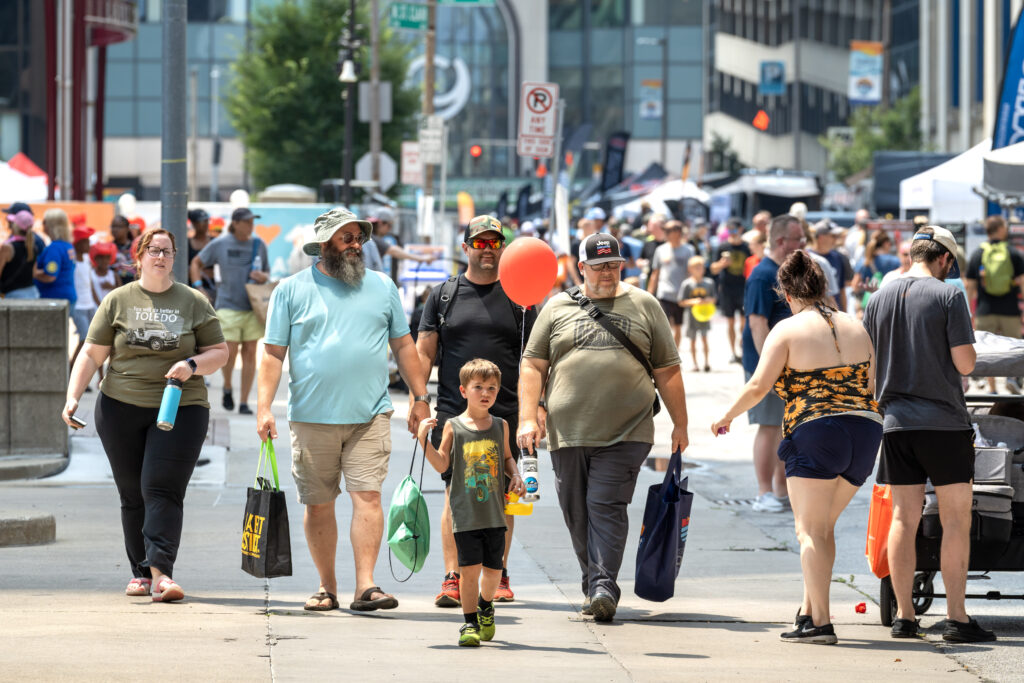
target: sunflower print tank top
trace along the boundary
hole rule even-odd
[[[773,387],[777,395],[785,401],[783,421],[784,436],[789,437],[798,426],[808,421],[822,417],[843,414],[854,414],[881,422],[880,412],[867,383],[871,359],[859,363],[822,368],[806,371],[797,371],[787,365]],[[833,311],[820,304],[816,304],[817,310],[829,325],[837,351],[839,351],[838,338],[831,315]]]

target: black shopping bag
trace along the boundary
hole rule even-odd
[[[640,598],[661,603],[674,595],[674,584],[680,568],[688,532],[693,494],[686,490],[688,479],[681,477],[682,465],[681,452],[676,450],[671,457],[663,483],[649,487],[637,553],[634,591]]]
[[[242,553],[241,570],[259,578],[269,578],[292,575],[289,527],[285,495],[279,488],[277,465],[272,442],[268,439],[261,446],[256,480],[253,487],[247,488],[247,497],[243,520],[241,549]],[[274,482],[261,475],[266,463],[270,464]]]

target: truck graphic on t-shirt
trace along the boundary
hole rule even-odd
[[[141,327],[128,328],[125,333],[127,343],[132,346],[139,346],[146,347],[154,351],[173,350],[179,347],[180,335],[166,329],[161,325],[155,324],[148,324]]]

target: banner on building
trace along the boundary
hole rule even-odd
[[[998,149],[1024,140],[1024,20],[1024,9],[1022,9],[1017,21],[1006,52],[1006,59],[1003,79],[992,139],[992,150]]]
[[[630,136],[628,132],[621,131],[609,135],[606,145],[601,184],[601,191],[603,192],[621,183],[623,179],[625,154]]]
[[[850,60],[848,94],[848,98],[851,104],[878,104],[882,99],[883,57],[883,43],[875,41],[850,41]]]
[[[760,76],[758,90],[758,94],[762,96],[777,96],[786,94],[785,70],[785,64],[781,61],[770,61],[766,60],[760,62]]]
[[[661,79],[642,79],[640,83],[639,119],[643,120],[660,120],[663,114],[663,84]]]

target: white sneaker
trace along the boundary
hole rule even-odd
[[[776,498],[783,507],[787,509],[791,509],[790,499],[788,495],[780,497],[776,496]]]
[[[785,509],[781,502],[777,499],[773,493],[769,491],[758,496],[752,505],[752,510],[756,512],[781,512]]]

